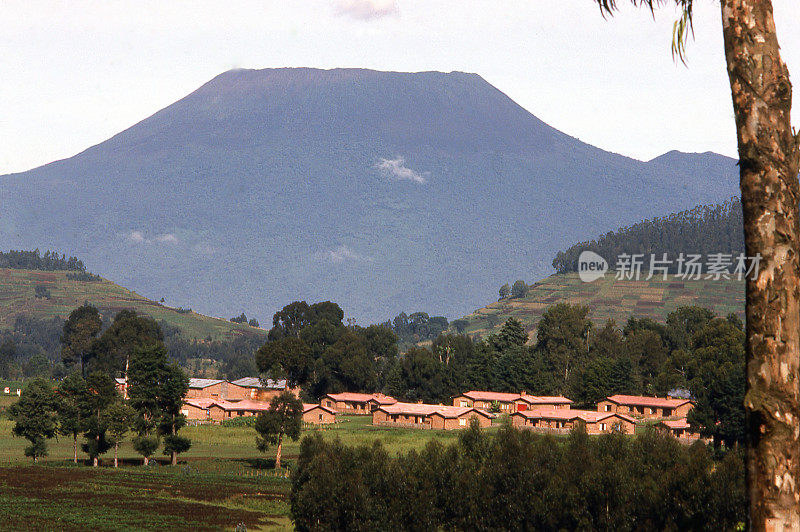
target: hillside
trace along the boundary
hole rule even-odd
[[[105,279],[89,282],[69,280],[66,271],[47,271],[11,269],[0,269],[0,330],[11,328],[17,316],[23,314],[39,318],[50,318],[56,316],[66,319],[73,309],[87,302],[96,306],[103,314],[114,315],[122,309],[131,309],[180,329],[187,339],[203,340],[209,337],[216,339],[229,339],[242,334],[267,334],[263,330],[192,312],[183,312],[154,302]],[[49,293],[49,297],[36,297],[36,287],[44,287]]]
[[[680,306],[693,305],[709,308],[719,316],[725,316],[732,312],[744,320],[744,281],[728,280],[682,280],[669,275],[666,282],[659,277],[648,281],[616,280],[612,272],[591,283],[583,283],[576,273],[554,274],[530,286],[524,298],[499,300],[463,318],[469,322],[465,332],[484,335],[496,331],[510,316],[520,320],[530,334],[544,311],[549,307],[560,302],[585,305],[590,308],[589,317],[596,326],[601,326],[609,319],[614,319],[618,326],[623,326],[629,317],[650,318],[663,323],[668,314]]]
[[[335,301],[359,323],[379,322],[401,313],[421,309],[451,317],[465,314],[509,279],[542,277],[552,272],[551,259],[558,250],[604,231],[698,205],[726,200],[738,192],[738,172],[733,159],[711,153],[695,154],[671,152],[647,163],[604,151],[548,126],[478,75],[460,72],[399,73],[366,70],[294,68],[226,71],[182,99],[119,134],[75,156],[22,173],[0,176],[0,249],[65,249],[81,257],[90,271],[97,271],[148,297],[188,305],[207,314],[233,316],[243,309],[263,323],[290,300]]]

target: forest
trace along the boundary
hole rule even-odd
[[[735,197],[721,204],[703,205],[692,209],[645,221],[607,233],[594,240],[578,243],[563,251],[558,252],[552,263],[558,273],[578,272],[578,258],[582,251],[593,251],[608,261],[612,268],[618,256],[625,254],[644,254],[644,270],[649,269],[650,255],[654,253],[658,259],[665,254],[674,259],[679,253],[705,256],[718,253],[728,254],[735,257],[745,252],[741,201]],[[677,273],[678,264],[674,262],[669,266],[669,273]]]
[[[0,268],[36,270],[52,271],[59,270],[65,270],[77,272],[85,272],[86,269],[84,263],[76,257],[71,256],[68,258],[63,253],[60,257],[57,252],[47,251],[42,256],[37,248],[33,251],[11,250],[7,252],[0,252]]]
[[[685,447],[670,436],[651,429],[633,438],[615,433],[591,438],[576,428],[567,438],[539,435],[506,425],[489,435],[474,425],[460,434],[458,442],[446,446],[434,440],[421,451],[409,451],[394,459],[378,441],[374,445],[346,446],[337,440],[327,441],[317,434],[304,438],[297,466],[292,476],[291,515],[298,531],[343,530],[617,530],[739,530],[746,520],[746,507],[743,453],[735,449],[718,455],[701,443]]]

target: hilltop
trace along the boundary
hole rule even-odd
[[[195,310],[228,317],[245,310],[264,323],[289,300],[334,301],[361,323],[380,322],[405,310],[424,309],[446,316],[459,316],[491,296],[507,278],[540,278],[553,271],[549,263],[557,251],[600,232],[702,204],[726,200],[738,192],[737,161],[713,153],[693,154],[673,152],[650,161],[640,161],[598,149],[546,124],[477,74],[460,72],[383,72],[360,69],[283,68],[224,72],[185,97],[117,135],[70,158],[22,173],[0,176],[0,249],[65,248],[80,256],[90,271],[98,271],[150,298],[190,302]]]
[[[580,304],[590,307],[589,317],[596,326],[600,327],[609,319],[614,319],[618,326],[623,326],[628,317],[649,318],[663,323],[669,313],[681,306],[693,305],[709,308],[717,315],[725,316],[732,312],[744,321],[744,281],[730,280],[682,280],[670,275],[665,282],[660,276],[647,281],[616,280],[613,271],[591,283],[585,283],[580,280],[577,273],[554,274],[530,286],[524,297],[506,299],[492,303],[464,317],[468,322],[465,333],[485,335],[497,331],[508,318],[513,317],[521,321],[531,336],[542,313],[549,307],[558,303]]]
[[[101,313],[112,317],[121,309],[131,309],[141,314],[150,316],[180,330],[184,338],[192,340],[204,340],[210,337],[215,340],[223,340],[246,334],[266,335],[266,331],[246,325],[206,316],[187,309],[178,309],[162,305],[103,278],[95,281],[70,280],[66,276],[72,272],[11,269],[0,269],[0,330],[12,328],[16,316],[23,315],[44,319],[57,316],[65,320],[73,309],[87,302],[97,307]],[[37,298],[37,286],[39,292],[42,296]]]

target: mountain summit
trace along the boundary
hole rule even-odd
[[[669,153],[646,163],[600,150],[546,125],[476,74],[428,72],[404,73],[351,69],[288,68],[226,71],[184,98],[112,138],[73,157],[18,174],[0,176],[0,248],[64,249],[83,257],[89,268],[150,297],[224,317],[245,311],[265,322],[282,305],[296,299],[336,301],[361,322],[387,319],[402,311],[424,310],[451,316],[463,315],[492,296],[503,282],[541,277],[550,272],[550,257],[564,246],[625,224],[737,195],[736,161],[714,154]]]

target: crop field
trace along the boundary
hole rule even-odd
[[[664,281],[659,275],[650,280],[616,280],[613,272],[609,272],[602,278],[590,283],[583,283],[576,273],[556,274],[531,285],[524,297],[507,299],[493,303],[464,317],[469,323],[465,331],[472,334],[488,334],[497,331],[507,319],[513,317],[521,321],[532,338],[538,321],[547,308],[561,302],[589,306],[589,317],[597,327],[602,327],[608,319],[615,319],[618,326],[623,326],[628,317],[649,318],[663,323],[668,314],[681,306],[694,305],[708,308],[721,317],[734,313],[744,320],[744,281],[730,280],[684,280],[670,276]]]
[[[180,433],[192,439],[192,449],[181,456],[179,466],[168,466],[162,456],[156,465],[144,467],[141,459],[126,442],[120,448],[121,468],[113,469],[113,451],[104,455],[100,469],[94,469],[83,463],[84,455],[79,451],[79,465],[72,464],[72,440],[63,436],[49,441],[49,456],[35,466],[22,454],[28,441],[11,436],[12,421],[0,416],[0,529],[31,530],[117,530],[121,529],[162,530],[178,529],[207,530],[233,529],[242,522],[249,530],[291,530],[288,502],[290,482],[284,471],[274,470],[274,449],[263,455],[255,449],[255,429],[241,424],[232,426],[202,425],[185,427]],[[431,440],[449,443],[458,438],[458,432],[372,427],[371,416],[342,416],[342,422],[330,427],[304,430],[304,435],[319,430],[325,438],[338,438],[351,445],[381,441],[391,454],[423,448]],[[290,471],[299,453],[300,443],[287,441],[283,446],[284,466]]]
[[[113,315],[124,309],[131,309],[141,314],[148,315],[159,321],[163,321],[180,329],[187,338],[198,340],[228,338],[240,334],[267,334],[263,330],[217,318],[210,317],[192,312],[180,312],[176,309],[155,302],[105,279],[98,281],[79,281],[67,279],[65,271],[45,271],[0,269],[0,329],[12,327],[16,316],[23,314],[46,319],[56,316],[66,319],[73,309],[87,302],[96,306],[101,312]],[[36,297],[36,287],[41,287],[47,291],[47,297]]]

